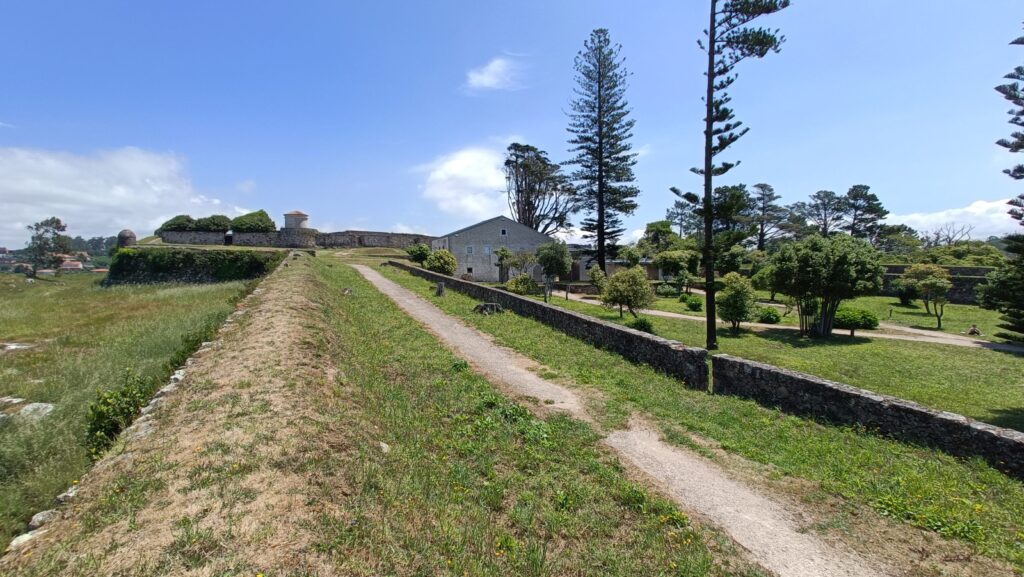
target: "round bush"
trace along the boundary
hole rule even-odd
[[[509,280],[506,284],[506,289],[513,293],[521,295],[526,295],[534,293],[539,290],[538,284],[526,273],[523,273]]]
[[[173,217],[164,223],[157,229],[157,233],[165,231],[170,232],[175,232],[192,231],[196,230],[196,221],[189,215],[182,214]]]
[[[782,316],[780,312],[774,307],[759,307],[756,313],[756,318],[757,322],[765,324],[776,324],[781,322]]]
[[[431,253],[424,262],[424,267],[428,270],[449,276],[453,275],[457,267],[457,259],[451,252],[446,249],[441,249]]]
[[[259,210],[235,218],[231,223],[231,228],[233,232],[275,232],[277,229],[276,224],[264,210]]]
[[[626,324],[628,326],[636,330],[652,334],[654,333],[653,325],[650,319],[643,317],[637,317]]]
[[[196,219],[194,230],[206,232],[226,232],[231,229],[232,222],[230,218],[224,215],[214,215],[207,217]]]
[[[834,321],[834,328],[849,330],[852,337],[857,329],[862,329],[868,330],[877,328],[879,324],[879,318],[872,312],[867,310],[855,308],[840,308],[836,313]]]
[[[690,311],[697,312],[702,311],[704,302],[702,298],[696,295],[682,294],[679,298],[679,302],[684,303]]]
[[[670,284],[666,282],[657,285],[655,289],[655,295],[662,297],[674,297],[678,294],[678,290]]]

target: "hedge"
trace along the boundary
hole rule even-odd
[[[166,282],[204,283],[254,279],[269,274],[285,256],[285,251],[209,250],[177,248],[153,247],[149,248],[121,248],[114,254],[105,284],[109,285],[124,284],[146,284]]]

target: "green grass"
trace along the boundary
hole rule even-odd
[[[1024,355],[981,349],[931,343],[876,339],[859,335],[851,339],[846,331],[839,331],[830,339],[801,338],[795,331],[785,329],[743,330],[736,334],[719,324],[719,353],[724,353],[803,372],[862,388],[914,401],[930,407],[953,412],[996,425],[1024,431]],[[649,316],[657,335],[701,348],[705,341],[705,324],[699,321]],[[627,323],[631,317],[620,319],[618,312],[593,304],[554,298],[551,304],[617,323]]]
[[[332,331],[321,342],[344,373],[338,385],[348,429],[357,437],[345,460],[334,467],[332,486],[349,487],[350,495],[327,508],[315,528],[320,536],[314,548],[329,555],[339,573],[355,575],[762,575],[759,571],[746,569],[698,529],[669,502],[632,483],[612,455],[598,445],[599,437],[588,425],[561,415],[544,420],[504,397],[354,271],[331,257],[316,258],[315,270],[324,283],[317,298],[326,311]],[[352,295],[342,295],[342,288],[354,288]],[[384,453],[380,441],[391,447]]]
[[[981,459],[960,460],[934,450],[893,441],[853,427],[826,426],[759,406],[755,402],[686,390],[678,381],[572,338],[539,323],[510,313],[486,316],[471,313],[476,301],[450,290],[443,298],[432,297],[432,283],[392,268],[384,268],[383,273],[467,323],[493,335],[499,343],[519,351],[548,367],[550,376],[595,393],[590,409],[608,427],[622,427],[631,412],[642,412],[658,421],[668,441],[691,447],[690,432],[719,442],[725,449],[751,460],[772,465],[779,473],[816,481],[824,492],[874,509],[878,513],[973,544],[981,553],[1010,561],[1024,571],[1024,485],[990,468]],[[817,345],[788,341],[781,335],[762,338],[747,334],[722,340],[727,353],[756,353],[761,349],[774,349],[773,354],[796,360],[809,356],[816,360],[801,361],[808,369],[823,361],[834,371],[847,370],[865,362],[902,375],[913,375],[913,370],[893,370],[898,365],[874,358],[874,354],[902,355],[858,339],[850,344]],[[968,355],[988,354],[988,365],[1015,363],[1004,375],[1006,382],[1020,382],[1020,359],[986,351],[963,349]],[[923,371],[941,355],[948,366],[952,347],[941,347],[937,355],[913,362],[914,369]],[[664,323],[652,319],[662,335],[673,325],[691,327],[686,340],[694,345],[698,323]],[[588,304],[576,304],[587,313],[601,312]],[[911,353],[929,354],[925,348],[910,347]],[[601,314],[608,319],[617,320],[617,313]],[[963,395],[962,384],[949,384]],[[868,353],[852,352],[866,346]],[[914,354],[895,357],[906,361]],[[971,390],[979,386],[971,379]]]
[[[194,336],[214,330],[232,310],[231,300],[243,293],[243,283],[192,286],[174,285],[102,288],[96,275],[65,275],[54,281],[39,281],[28,285],[20,275],[0,275],[0,342],[35,343],[35,348],[0,354],[0,396],[16,396],[31,402],[55,403],[54,413],[35,424],[12,418],[0,423],[0,543],[24,530],[32,513],[52,507],[54,498],[85,472],[90,462],[85,445],[87,409],[99,390],[119,387],[128,368],[148,379],[164,379],[169,374],[170,362]]]

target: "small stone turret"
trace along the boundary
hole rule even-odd
[[[308,215],[300,211],[292,211],[284,214],[285,221],[283,229],[303,229],[308,228]]]
[[[133,246],[137,244],[137,239],[135,233],[127,228],[118,233],[117,238],[117,248],[121,248]]]

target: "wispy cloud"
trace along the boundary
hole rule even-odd
[[[933,230],[947,223],[973,226],[972,238],[984,239],[990,236],[999,236],[1013,232],[1019,232],[1020,225],[1008,215],[1008,199],[990,201],[978,200],[965,207],[947,209],[930,212],[918,212],[906,214],[890,214],[885,221],[890,224],[905,224],[919,231]]]
[[[504,189],[505,181],[502,169],[504,157],[501,149],[481,147],[467,147],[439,157],[429,164],[417,168],[427,174],[422,188],[424,197],[436,203],[439,209],[446,213],[462,217],[477,219],[489,218],[507,212]]]
[[[235,190],[244,194],[249,194],[253,193],[256,189],[256,182],[251,179],[246,179],[246,180],[236,183]]]
[[[492,59],[486,64],[480,67],[472,69],[467,72],[466,87],[472,90],[514,90],[522,88],[522,78],[523,66],[521,62],[509,56],[499,56]]]
[[[11,124],[0,121],[0,128],[15,128],[15,126]]]
[[[19,247],[27,240],[25,226],[51,216],[57,216],[68,224],[70,234],[85,236],[111,236],[126,227],[142,236],[149,233],[171,216],[181,213],[203,216],[215,213],[234,215],[244,213],[245,209],[195,190],[188,176],[184,159],[175,155],[128,147],[87,154],[24,148],[0,148],[0,214],[5,215],[0,225],[0,244]]]

